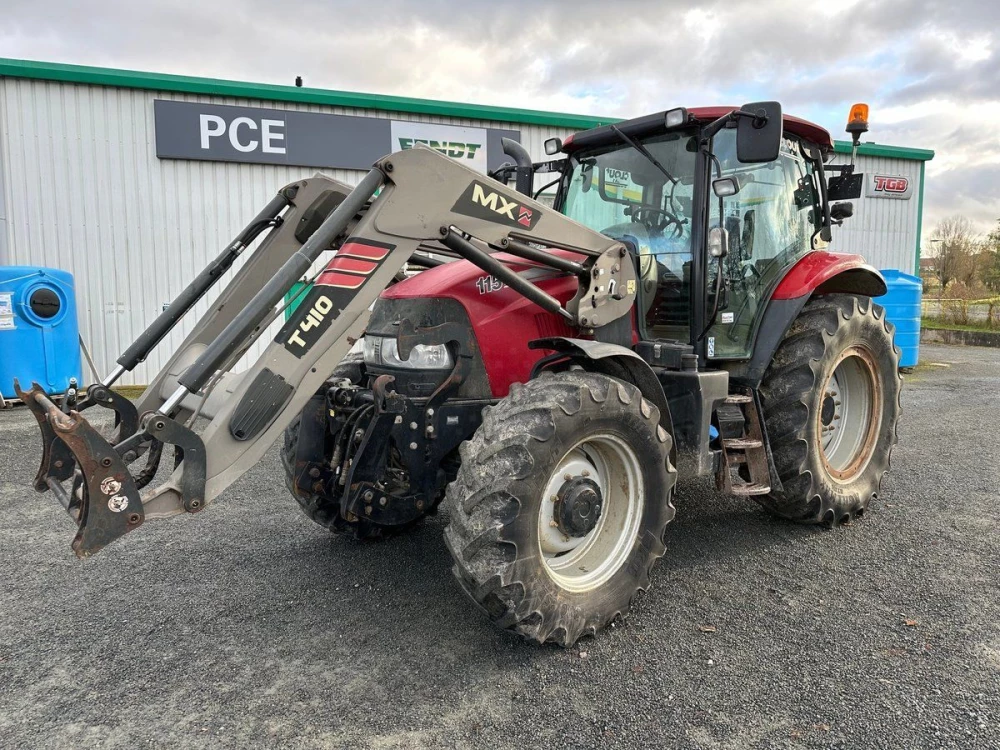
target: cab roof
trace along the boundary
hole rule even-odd
[[[834,143],[830,133],[824,128],[811,122],[789,115],[783,115],[784,130],[816,145],[825,151],[833,149]],[[604,145],[618,140],[610,124],[571,134],[563,143],[563,152],[570,152],[587,147]],[[643,137],[655,134],[660,131],[665,132],[665,116],[667,109],[660,112],[618,122],[615,126],[627,135],[634,137]],[[734,106],[706,107],[688,108],[688,115],[700,123],[705,125],[739,108]]]

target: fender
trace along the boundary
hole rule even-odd
[[[783,337],[804,306],[813,296],[840,293],[879,298],[888,291],[883,275],[859,255],[816,251],[808,254],[788,270],[771,296],[759,327],[751,359],[745,362],[734,363],[729,369],[732,379],[739,384],[757,388]]]
[[[860,255],[816,251],[809,253],[787,271],[772,295],[772,300],[790,300],[814,294],[845,293],[873,297],[883,296],[888,290],[883,276]]]
[[[660,416],[660,424],[671,437],[670,461],[676,468],[677,462],[676,452],[677,448],[669,406],[662,385],[648,363],[632,350],[616,344],[564,337],[550,337],[531,341],[527,346],[531,349],[548,349],[566,355],[586,369],[620,379],[635,385],[646,398],[657,406]],[[536,363],[531,375],[532,379],[551,361],[548,357],[544,357]]]

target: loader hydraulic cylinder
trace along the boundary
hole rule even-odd
[[[178,380],[181,387],[161,406],[161,413],[168,414],[183,399],[185,392],[197,393],[226,360],[277,305],[294,283],[306,273],[314,262],[348,226],[351,221],[384,182],[384,176],[379,169],[372,169],[346,198],[323,222],[295,254],[290,257],[276,273],[232,320]]]
[[[112,385],[124,372],[128,372],[145,359],[149,353],[190,309],[222,276],[232,265],[247,246],[263,231],[269,227],[289,203],[288,197],[279,192],[253,220],[171,303],[124,352],[117,360],[118,366],[106,380],[101,382],[106,386]]]
[[[575,324],[575,317],[565,309],[559,301],[505,265],[474,245],[462,236],[456,228],[452,227],[440,241],[449,249],[492,275],[543,309],[561,316],[571,324]]]

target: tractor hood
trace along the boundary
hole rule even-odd
[[[426,328],[450,322],[460,322],[470,328],[483,362],[493,395],[498,398],[504,396],[512,383],[526,381],[536,360],[547,352],[527,349],[527,343],[538,338],[577,335],[562,318],[543,309],[467,261],[456,261],[421,272],[384,290],[373,312],[373,325],[376,320],[408,320],[415,326]],[[500,252],[496,258],[565,304],[578,290],[577,280],[571,275]],[[465,321],[454,321],[456,303],[464,313]],[[574,254],[566,253],[564,257],[575,258]]]

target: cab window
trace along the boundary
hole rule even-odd
[[[626,242],[636,249],[640,282],[638,298],[647,337],[689,341],[691,334],[691,240],[694,175],[697,141],[690,133],[669,133],[643,142],[644,146],[664,168],[666,174],[630,145],[621,143],[580,156],[572,168],[563,209],[566,216],[606,235]]]

